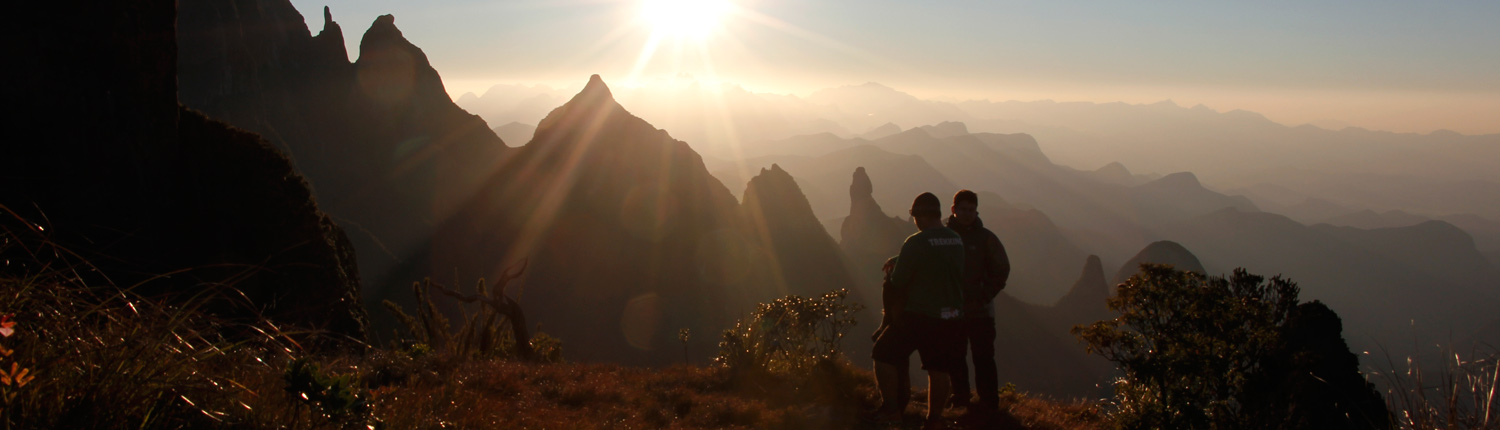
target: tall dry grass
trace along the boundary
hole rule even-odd
[[[1453,429],[1500,429],[1500,399],[1496,397],[1500,380],[1500,352],[1491,347],[1474,346],[1466,355],[1447,348],[1442,356],[1442,365],[1429,367],[1416,358],[1408,356],[1399,367],[1386,351],[1386,369],[1373,372],[1385,386],[1385,396],[1395,424],[1401,429],[1420,430]],[[1438,372],[1434,375],[1427,373],[1433,369]]]
[[[115,286],[80,258],[36,235],[23,242],[9,229],[0,235],[0,305],[0,340],[0,425],[7,429],[441,429],[472,428],[865,429],[859,410],[873,407],[877,397],[870,370],[856,368],[827,349],[795,378],[775,377],[765,371],[752,378],[723,366],[652,369],[603,364],[549,363],[523,360],[511,354],[461,354],[434,348],[312,349],[319,333],[263,322],[224,321],[205,312],[208,295],[168,301],[136,295],[130,286]],[[1013,394],[1008,402],[1012,428],[1097,428],[1098,416],[1088,404],[1063,405]],[[968,422],[954,415],[951,428],[994,428],[991,422]],[[826,341],[836,341],[836,334],[812,330]]]

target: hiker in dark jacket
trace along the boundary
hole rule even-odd
[[[929,192],[915,198],[910,212],[919,231],[906,239],[890,273],[890,281],[887,286],[898,300],[889,303],[899,303],[899,309],[886,309],[894,317],[886,329],[880,332],[873,348],[872,357],[875,361],[877,385],[882,393],[882,407],[872,416],[877,423],[887,424],[900,423],[902,405],[898,404],[898,365],[904,364],[913,351],[919,352],[923,368],[929,372],[928,408],[926,428],[942,427],[941,414],[951,393],[950,373],[963,365],[963,340],[958,326],[964,304],[962,282],[964,258],[964,247],[960,236],[942,224],[941,201]]]
[[[998,410],[998,377],[994,359],[996,328],[993,300],[1006,285],[1011,269],[1005,249],[998,237],[985,227],[978,216],[976,193],[962,189],[954,195],[951,213],[945,224],[960,235],[965,245],[965,268],[963,282],[965,302],[960,326],[968,348],[972,351],[975,381],[979,399],[978,407],[988,410]],[[953,395],[951,404],[956,407],[970,407],[970,388],[967,363],[962,363],[952,371]]]

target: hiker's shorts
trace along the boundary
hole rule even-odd
[[[965,339],[959,320],[944,320],[914,313],[901,313],[875,343],[872,352],[872,358],[878,362],[903,366],[914,350],[920,354],[923,370],[934,371],[953,373],[959,366],[966,366],[965,353]]]

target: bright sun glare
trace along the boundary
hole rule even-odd
[[[729,0],[643,0],[641,18],[657,33],[666,36],[701,40],[718,28],[722,17],[731,10],[732,5]]]

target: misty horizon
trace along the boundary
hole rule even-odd
[[[1170,100],[1184,106],[1204,105],[1218,111],[1250,110],[1287,126],[1310,124],[1334,130],[1346,127],[1421,134],[1444,130],[1470,135],[1500,133],[1500,80],[1494,58],[1495,30],[1488,25],[1500,12],[1491,4],[1371,6],[1357,16],[1331,4],[1282,5],[1306,16],[1275,13],[1278,7],[1232,6],[1090,6],[994,5],[958,2],[918,6],[894,4],[855,8],[829,1],[794,6],[777,2],[736,2],[714,30],[696,38],[665,36],[637,17],[640,2],[463,4],[417,7],[405,5],[298,1],[294,3],[313,29],[324,4],[351,30],[345,37],[351,56],[357,55],[357,30],[377,15],[393,13],[415,43],[426,48],[452,100],[500,84],[541,84],[576,89],[588,75],[599,74],[622,89],[660,84],[688,75],[708,85],[734,84],[756,93],[805,96],[821,89],[875,82],[930,100],[1040,101],[1147,104]]]

